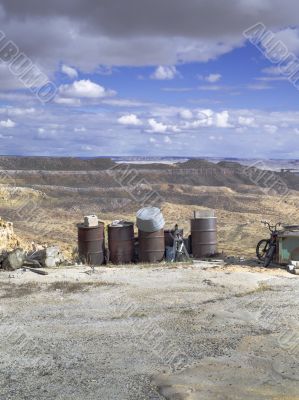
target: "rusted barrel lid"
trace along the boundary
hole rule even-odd
[[[138,228],[138,229],[144,232],[155,232],[160,230],[164,228],[165,222],[162,213],[160,209],[156,207],[144,207],[137,212],[136,217],[136,224]]]
[[[108,226],[111,228],[118,228],[131,226],[134,223],[122,220],[115,220]]]

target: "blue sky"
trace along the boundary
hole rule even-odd
[[[0,57],[4,55],[7,41],[11,40],[16,47],[15,58],[22,52],[54,86],[57,92],[49,102],[44,103],[33,93],[38,87],[25,88],[22,76],[16,76],[10,69],[13,57],[0,65],[0,153],[24,155],[116,156],[120,155],[279,158],[299,158],[299,128],[298,89],[285,71],[288,65],[287,56],[292,55],[295,62],[299,52],[299,30],[295,23],[299,6],[292,0],[283,2],[262,0],[229,0],[225,2],[192,0],[184,4],[176,0],[169,1],[125,0],[121,3],[114,1],[53,1],[50,5],[31,0],[24,5],[9,1],[0,1],[0,20],[4,38],[1,43]],[[273,44],[280,42],[284,47],[284,57],[273,62],[265,34],[273,33]],[[258,22],[265,28],[247,40],[243,32]]]

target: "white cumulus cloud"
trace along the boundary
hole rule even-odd
[[[219,128],[231,128],[232,126],[229,122],[229,115],[228,111],[223,111],[219,113],[216,113],[215,116],[215,126]]]
[[[148,120],[148,123],[151,129],[150,131],[156,133],[165,133],[167,130],[168,126],[161,122],[156,121],[154,118],[152,118]]]
[[[222,77],[221,74],[215,73],[217,74],[209,74],[209,75],[205,77],[205,80],[210,83],[214,83],[219,81],[221,78]]]
[[[153,118],[149,118],[151,119],[148,119],[148,124],[150,128],[147,132],[154,133],[161,133],[170,132],[177,133],[181,131],[181,128],[179,127],[175,124],[170,124],[168,125],[162,122],[160,122]]]
[[[152,79],[161,80],[171,80],[175,78],[178,74],[178,72],[175,66],[158,66],[154,72],[151,76]]]
[[[289,28],[283,29],[275,33],[275,40],[277,41],[281,41],[286,47],[288,51],[288,52],[292,52],[296,54],[297,56],[299,53],[299,32],[298,28],[291,28],[287,27]]]
[[[203,109],[201,110],[197,110],[196,114],[196,118],[192,121],[185,122],[184,126],[182,126],[186,129],[196,129],[202,127],[208,127],[212,126],[214,122],[213,121],[214,112],[210,109]]]
[[[123,125],[140,126],[142,125],[142,121],[134,114],[127,114],[129,115],[124,115],[119,118],[118,119],[118,123]]]
[[[243,126],[255,126],[255,119],[252,117],[246,117],[240,116],[238,119],[238,123]]]
[[[10,119],[9,118],[6,120],[1,120],[0,122],[0,126],[6,128],[12,128],[16,126],[16,123]]]
[[[88,80],[83,80],[75,81],[71,84],[65,84],[60,86],[59,90],[61,97],[74,98],[72,97],[79,98],[102,98],[116,94],[115,92],[107,90],[102,86],[87,79]]]
[[[187,109],[184,109],[180,111],[179,114],[182,119],[187,119],[185,120],[191,119],[193,118],[193,114],[191,110]]]
[[[67,65],[63,64],[61,68],[61,71],[69,77],[69,78],[74,79],[78,77],[78,73],[76,69]]]

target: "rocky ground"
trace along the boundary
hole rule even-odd
[[[49,270],[49,276],[40,276],[28,271],[0,272],[1,315],[0,334],[0,398],[8,400],[40,399],[83,400],[200,399],[204,400],[227,399],[299,399],[299,382],[298,277],[279,269],[264,269],[257,266],[197,262],[193,264],[97,268],[93,271],[84,267],[74,267]]]
[[[0,273],[1,322],[0,327],[0,399],[11,400],[90,400],[122,400],[163,399],[176,400],[253,399],[290,400],[299,399],[299,380],[298,277],[279,269],[263,269],[254,263],[245,261],[240,265],[198,262],[180,265],[162,263],[154,266],[103,267],[93,270],[83,267],[48,269],[49,274],[44,276],[21,270]],[[229,256],[254,257],[256,242],[270,235],[261,225],[260,220],[298,224],[299,178],[292,174],[276,174],[274,178],[284,180],[289,191],[283,195],[266,187],[272,177],[268,173],[256,183],[244,171],[243,167],[230,163],[214,165],[204,161],[191,161],[182,166],[162,166],[130,167],[130,173],[136,174],[133,182],[119,179],[123,172],[118,170],[111,176],[108,169],[116,166],[108,160],[80,161],[74,159],[40,160],[4,158],[0,179],[0,241],[5,249],[20,246],[27,250],[43,245],[57,244],[68,259],[72,259],[77,242],[77,225],[84,215],[94,213],[107,224],[116,219],[135,220],[136,211],[144,205],[144,200],[149,193],[159,194],[167,229],[177,223],[184,228],[184,235],[188,236],[193,210],[214,210],[218,219],[218,250]]]

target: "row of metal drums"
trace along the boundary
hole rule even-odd
[[[165,252],[165,246],[172,246],[172,240],[171,230],[164,231],[164,219],[153,226],[145,219],[139,218],[137,213],[138,238],[134,238],[134,223],[125,221],[116,221],[108,226],[108,251],[105,253],[105,227],[103,222],[99,222],[98,226],[94,227],[87,227],[82,224],[78,224],[78,244],[79,256],[85,263],[93,265],[100,265],[105,263],[105,261],[110,261],[114,264],[123,264],[130,263],[137,260],[144,263],[153,263],[163,260]],[[192,251],[194,258],[199,258],[214,254],[217,248],[216,218],[191,219],[191,231]]]
[[[122,264],[131,263],[138,258],[139,262],[159,262],[164,258],[165,246],[164,233],[163,229],[153,232],[145,232],[138,229],[138,237],[137,242],[134,236],[134,223],[125,221],[121,221],[117,223],[108,225],[108,252],[105,252],[105,235],[104,233],[105,227],[103,222],[99,222],[98,227],[86,227],[82,224],[78,225],[78,249],[80,258],[88,264],[95,265],[100,265],[109,260],[114,264]],[[136,256],[136,247],[138,250],[138,256]]]

